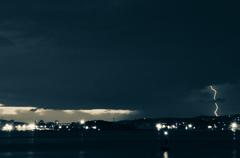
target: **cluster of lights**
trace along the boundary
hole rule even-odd
[[[160,131],[162,129],[177,129],[177,126],[175,125],[168,125],[160,123],[157,123],[155,126],[158,131]]]
[[[15,125],[9,124],[8,123],[4,125],[1,130],[6,132],[10,132],[14,130],[19,131],[27,131],[44,130],[49,130],[49,128],[47,128],[45,124],[45,126],[42,125],[38,126],[34,123],[19,125],[13,126]],[[80,124],[84,126],[81,126],[86,130],[92,129],[95,130],[100,130],[100,129],[96,127],[98,126],[91,126],[84,125],[86,123],[84,122],[86,121],[82,120],[81,119]],[[63,127],[62,125],[58,125],[58,130],[61,129],[65,128],[64,127],[69,130],[70,130],[70,129],[69,125],[67,125]]]
[[[185,126],[185,130],[193,130],[197,128],[191,124],[189,124]]]
[[[19,125],[15,126],[16,130],[19,131],[33,131],[37,129],[38,129],[36,124],[32,123],[31,124],[25,125],[26,124],[22,125]]]
[[[164,136],[168,136],[169,134],[169,132],[167,130],[177,129],[177,126],[175,125],[168,125],[160,123],[157,123],[155,126],[158,132],[159,131],[163,129],[164,130],[163,133]]]
[[[184,122],[180,123],[177,123],[172,125],[168,125],[164,123],[157,123],[155,126],[155,128],[159,131],[162,129],[174,130],[175,129],[181,128],[183,126],[184,129],[187,130],[195,130],[196,128],[193,124],[189,123],[191,124],[188,124]]]
[[[6,131],[9,132],[13,130],[14,128],[14,126],[10,124],[6,124],[2,127],[2,131]]]
[[[164,130],[169,130],[181,128],[176,125],[178,124],[174,125],[168,125],[165,123],[157,123],[155,126],[155,129],[156,127],[157,131]],[[230,130],[234,132],[237,132],[235,131],[240,130],[240,124],[239,124],[236,122],[232,122],[229,127]],[[193,124],[189,123],[191,124],[185,124],[183,121],[182,126],[183,124],[183,129],[188,130],[195,130],[196,128]],[[207,129],[210,130],[218,129],[218,126],[215,124],[213,125],[209,125],[208,124]],[[224,127],[220,127],[222,128],[219,130],[225,131],[223,130],[227,129],[227,124],[225,123],[223,123]]]
[[[48,129],[46,125],[39,125],[39,126],[34,123],[26,124],[24,124],[20,125],[20,124],[13,126],[15,125],[11,124],[8,123],[4,125],[1,129],[2,131],[9,132],[16,130],[17,131],[28,131],[43,130],[50,130],[52,129],[53,131],[54,127],[53,125],[49,128]],[[80,124],[83,125],[85,124],[85,120],[80,120]],[[62,129],[63,127],[62,125],[58,125],[58,129]],[[69,130],[70,130],[68,125],[64,126]],[[92,129],[97,129],[97,127],[95,126],[93,126]],[[58,122],[57,124],[59,124]]]
[[[101,130],[96,127],[98,126],[90,126],[92,127],[86,126],[84,126],[82,127],[86,130],[94,129],[92,130]]]
[[[2,131],[6,131],[9,132],[14,130],[21,131],[33,131],[37,129],[38,129],[36,124],[32,123],[30,124],[18,125],[14,126],[11,124],[6,124],[2,127]]]
[[[155,126],[156,130],[157,128],[158,134],[163,128],[163,134],[166,138],[169,134],[168,129],[174,129],[176,128],[177,130],[177,126],[173,125],[174,126],[170,126],[162,123],[157,123]],[[239,130],[240,130],[240,125],[236,122],[232,122],[230,125],[229,129],[233,132],[233,139],[234,141],[237,140],[236,135],[236,131]],[[187,124],[185,125],[185,123],[182,123],[185,127],[185,130],[194,130],[197,128],[191,124]],[[212,125],[209,125],[206,127],[210,130],[216,129],[218,128],[216,124],[215,123],[212,127]],[[221,130],[224,130],[224,128],[221,128]],[[224,126],[226,125],[224,122]]]

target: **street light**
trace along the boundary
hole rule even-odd
[[[230,128],[233,133],[233,140],[236,140],[236,131],[238,130],[239,126],[236,122],[232,122],[230,126]]]
[[[232,122],[234,123],[231,123],[230,127],[233,132],[237,132],[236,131],[238,128],[238,124],[236,122]]]

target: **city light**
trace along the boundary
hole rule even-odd
[[[208,125],[208,129],[211,129],[214,128],[210,125]]]
[[[89,126],[84,126],[83,128],[87,130],[89,129]]]
[[[18,131],[33,131],[38,129],[37,125],[35,123],[31,123],[27,125],[26,124],[20,125],[15,126],[15,129]]]
[[[25,124],[23,125],[19,125],[15,126],[16,130],[19,131],[26,131],[26,125]]]
[[[13,125],[9,124],[5,124],[2,128],[2,131],[6,131],[9,132],[13,130],[14,129]]]
[[[219,118],[213,121],[211,117],[208,123],[205,124],[200,126],[195,121],[181,122],[173,121],[157,123],[156,122],[155,126],[148,126],[152,124],[147,124],[143,126],[135,127],[138,129],[149,129],[149,127],[158,131],[158,135],[168,136],[169,132],[173,131],[180,132],[185,130],[190,133],[195,130],[208,130],[213,132],[218,131],[232,131],[233,136],[234,140],[237,140],[237,130],[240,130],[240,126],[237,121],[237,119],[230,119],[232,120],[236,120],[232,122],[220,120]],[[101,125],[99,125],[97,121],[91,122],[94,124],[89,124],[84,121],[86,120],[80,120],[74,124],[70,123],[59,123],[57,122],[48,124],[44,122],[41,122],[37,124],[35,123],[29,123],[29,124],[18,122],[14,122],[10,123],[2,124],[1,129],[3,131],[9,131],[7,132],[14,131],[23,131],[21,132],[28,131],[35,131],[54,130],[58,131],[62,130],[66,130],[70,131],[74,129],[80,130],[84,129],[88,132],[93,131],[100,131]],[[145,120],[144,124],[147,121]]]
[[[85,124],[85,120],[81,119],[83,120],[80,120],[80,124],[82,125]]]
[[[238,130],[238,124],[236,122],[232,122],[234,123],[231,123],[230,128],[233,132],[237,132],[235,131]]]
[[[27,130],[32,131],[36,130],[37,128],[36,124],[32,123],[27,125]]]
[[[194,126],[192,124],[188,124],[188,128],[192,128]]]
[[[157,123],[155,127],[156,127],[159,132],[163,127],[161,123]]]

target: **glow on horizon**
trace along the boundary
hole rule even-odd
[[[2,104],[0,104],[0,114],[3,115],[17,115],[17,114],[22,112],[29,111],[36,109],[36,107],[21,106],[17,107],[19,106],[6,106]]]
[[[219,116],[218,113],[219,107],[216,101],[217,94],[217,90],[211,85],[209,86],[210,88],[214,93],[213,100],[214,100],[214,104],[216,108],[215,109],[214,114],[217,118]]]
[[[128,110],[116,109],[91,109],[87,110],[79,110],[80,112],[87,113],[93,115],[109,114],[123,114],[127,115],[135,112],[137,111]]]
[[[0,104],[0,115],[2,119],[14,119],[24,121],[28,121],[41,120],[43,119],[47,121],[53,121],[57,120],[67,122],[71,121],[88,120],[93,120],[97,119],[106,120],[119,119],[121,119],[129,117],[138,113],[138,111],[136,110],[122,109],[55,109],[41,108],[30,106],[9,106],[2,104]]]

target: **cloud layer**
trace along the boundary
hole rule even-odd
[[[0,110],[0,114],[2,119],[11,119],[21,121],[31,122],[36,120],[53,121],[57,120],[61,122],[69,122],[80,121],[81,119],[88,120],[106,120],[110,121],[115,120],[119,120],[134,117],[138,115],[138,111],[119,109],[83,109],[85,110],[77,109],[46,109],[34,107],[22,106],[6,106],[2,104],[1,103]]]

